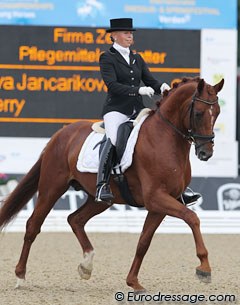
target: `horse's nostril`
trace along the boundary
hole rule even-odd
[[[198,154],[198,158],[202,161],[207,161],[212,155],[213,154],[208,154],[204,151],[200,151]]]
[[[198,158],[201,160],[206,160],[207,156],[205,152],[204,151],[200,151],[198,155]]]

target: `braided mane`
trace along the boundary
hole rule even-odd
[[[198,76],[196,77],[183,77],[180,82],[174,82],[171,89],[169,90],[165,90],[162,95],[162,98],[158,101],[157,101],[155,105],[156,105],[156,109],[154,109],[149,113],[151,114],[155,113],[155,112],[166,99],[169,95],[176,91],[177,88],[182,87],[180,86],[187,84],[185,83],[195,82],[200,83],[198,82],[202,79]]]

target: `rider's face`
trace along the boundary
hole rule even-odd
[[[131,46],[133,43],[133,32],[131,31],[117,31],[112,33],[113,40],[121,46],[126,48]]]

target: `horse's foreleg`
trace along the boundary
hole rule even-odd
[[[200,221],[196,213],[191,210],[187,209],[187,210],[184,214],[183,219],[190,227],[193,233],[194,238],[196,247],[196,252],[197,256],[199,259],[201,264],[196,269],[196,274],[201,281],[206,282],[210,282],[211,280],[211,269],[208,258],[208,252],[205,246],[202,235],[200,229]]]
[[[144,257],[150,245],[154,233],[166,215],[161,213],[162,214],[153,213],[149,212],[146,218],[142,232],[138,243],[136,253],[130,270],[126,281],[128,286],[132,287],[136,293],[137,292],[145,291],[144,287],[140,285],[139,281],[138,280],[138,274]]]
[[[68,221],[81,246],[83,250],[83,254],[84,258],[80,264],[78,268],[79,273],[82,279],[86,279],[86,280],[90,279],[93,267],[93,262],[94,250],[92,245],[84,229],[84,227],[88,220],[94,216],[106,210],[110,206],[103,203],[96,203],[93,197],[89,195],[87,202],[83,206],[73,213],[68,216]]]
[[[196,213],[191,210],[185,206],[169,195],[161,192],[162,193],[154,195],[158,196],[151,200],[151,204],[147,207],[148,210],[156,212],[161,211],[167,215],[179,218],[183,220],[188,224],[191,229],[193,233],[194,238],[196,247],[196,252],[197,256],[200,260],[201,265],[197,267],[196,272],[198,277],[205,282],[209,282],[211,279],[211,270],[210,265],[208,259],[208,252],[204,244],[202,235],[200,229],[200,221]]]

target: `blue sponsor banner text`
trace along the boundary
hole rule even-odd
[[[0,1],[0,24],[8,25],[12,24],[16,25],[20,25],[79,26],[109,27],[109,19],[114,18],[130,17],[134,19],[134,26],[138,28],[181,29],[192,29],[213,28],[218,29],[222,28],[227,29],[232,29],[237,28],[237,0],[140,0],[123,0],[119,1],[105,0],[8,0]]]

